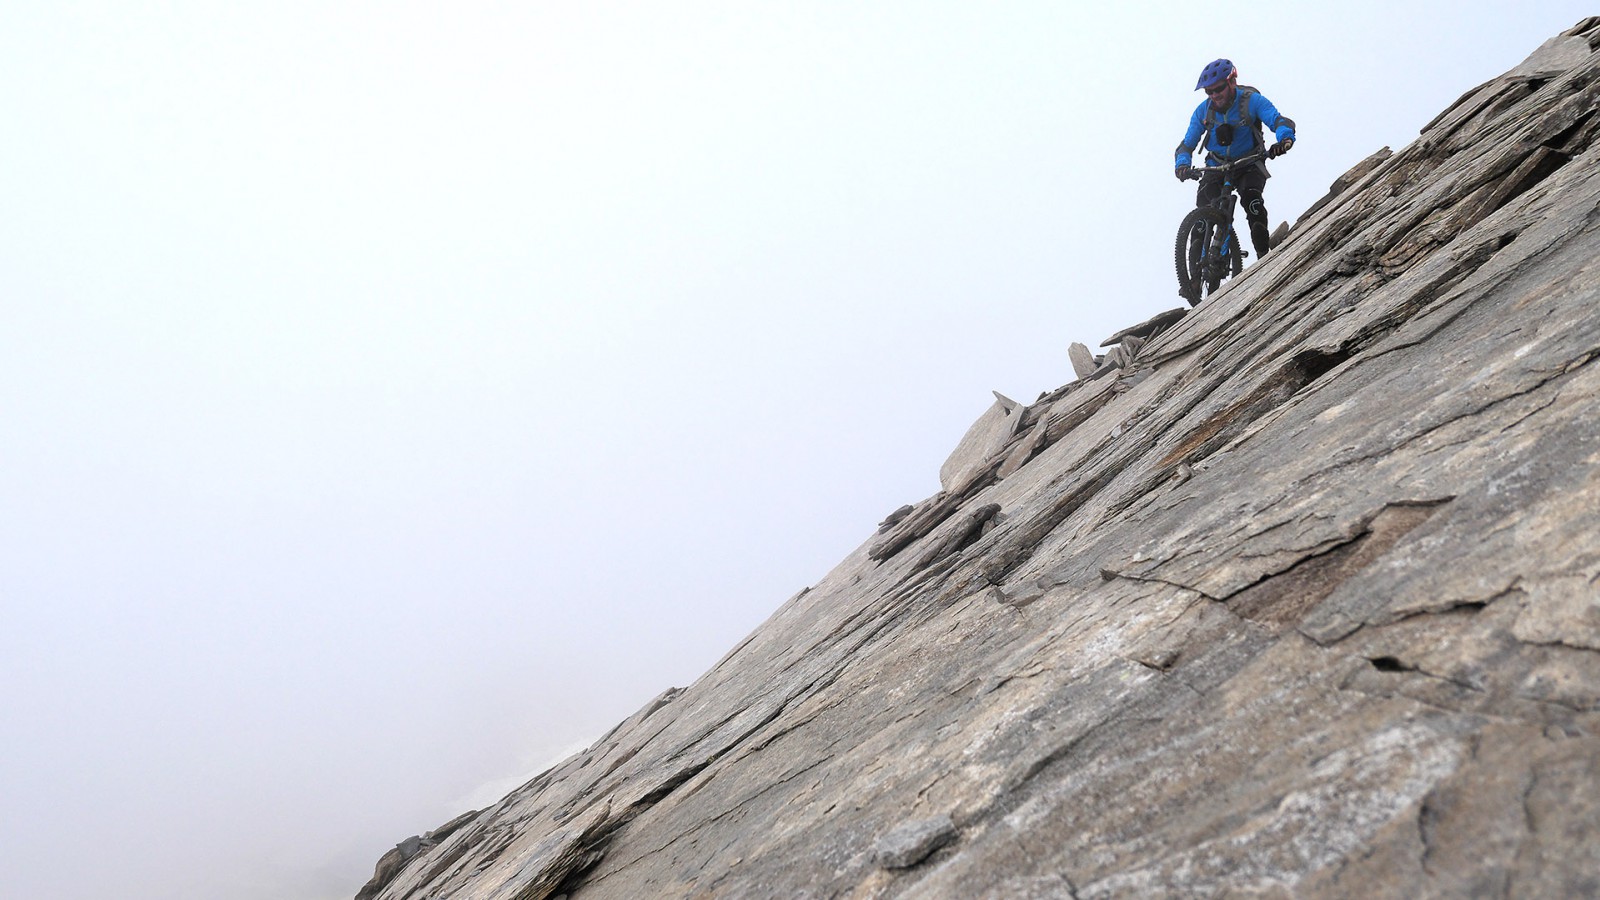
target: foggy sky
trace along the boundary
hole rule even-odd
[[[499,795],[597,736],[667,687],[688,685],[792,594],[818,580],[896,508],[937,492],[937,468],[997,390],[1024,403],[1073,379],[1066,351],[1176,306],[1172,236],[1195,191],[1170,173],[1204,63],[1225,55],[1300,128],[1266,190],[1273,223],[1296,217],[1348,168],[1385,144],[1398,150],[1444,107],[1586,15],[1581,4],[1347,2],[1206,7],[1177,3],[723,2],[202,2],[10,4],[0,34],[0,293],[0,686],[0,881],[8,897],[188,900],[351,897],[388,847]]]

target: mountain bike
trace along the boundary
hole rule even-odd
[[[1222,190],[1217,199],[1188,213],[1178,228],[1175,245],[1175,263],[1180,296],[1192,306],[1197,306],[1204,297],[1217,292],[1224,278],[1237,276],[1242,269],[1244,257],[1248,255],[1241,247],[1232,224],[1237,203],[1236,186],[1232,179],[1234,173],[1265,158],[1265,154],[1258,152],[1225,164],[1196,168],[1190,178],[1197,180],[1206,175],[1223,178]]]

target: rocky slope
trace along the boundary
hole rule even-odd
[[[1025,406],[1000,398],[943,468],[941,493],[893,514],[876,536],[776,614],[689,688],[668,691],[581,753],[487,808],[395,848],[361,898],[638,898],[642,897],[1593,896],[1600,893],[1600,364],[1600,114],[1600,17],[1551,40],[1520,67],[1468,93],[1399,152],[1380,151],[1342,179],[1272,254],[1189,315],[1177,311],[1118,336],[1104,358],[1076,348],[1082,378]]]

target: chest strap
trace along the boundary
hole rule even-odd
[[[1235,103],[1239,110],[1239,125],[1235,126],[1234,140],[1238,140],[1237,129],[1246,129],[1252,134],[1252,142],[1251,153],[1262,146],[1261,122],[1251,120],[1250,99],[1258,92],[1247,86],[1239,86],[1237,90],[1238,94]],[[1226,124],[1226,110],[1219,112],[1208,102],[1200,145],[1200,149],[1214,156],[1209,149],[1211,137],[1216,128]]]

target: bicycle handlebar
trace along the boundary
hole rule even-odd
[[[1216,165],[1196,166],[1191,167],[1192,171],[1187,180],[1200,180],[1206,173],[1213,172],[1225,175],[1237,168],[1265,159],[1267,155],[1262,150],[1234,160]]]

